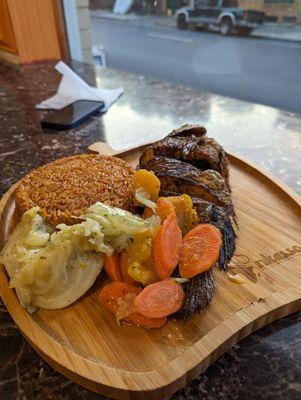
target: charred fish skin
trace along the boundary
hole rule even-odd
[[[168,136],[169,137],[175,137],[184,138],[188,136],[190,139],[193,135],[193,137],[200,138],[206,135],[207,131],[206,128],[200,125],[194,124],[195,125],[190,124],[186,124],[182,126],[173,130]]]
[[[235,252],[236,246],[236,234],[234,230],[230,220],[227,216],[223,224],[219,229],[221,230],[222,236],[222,245],[218,261],[218,265],[224,270],[227,270],[228,265],[232,258]]]
[[[228,189],[230,189],[229,180],[229,164],[224,150],[220,144],[212,138],[208,138],[206,135],[206,129],[198,125],[185,125],[173,131],[164,139],[151,145],[152,151],[152,155],[148,147],[140,159],[140,164],[143,165],[147,163],[152,157],[159,156],[164,156],[181,160],[191,164],[202,170],[212,169],[220,173],[224,179]]]
[[[189,280],[190,281],[182,285],[185,292],[186,296],[184,304],[182,308],[175,314],[174,313],[172,317],[176,319],[187,320],[205,308],[211,302],[216,290],[216,286],[214,281],[212,269],[209,270],[198,275]]]
[[[214,139],[205,137],[192,147],[190,151],[185,151],[183,155],[184,160],[191,163],[201,169],[212,169],[220,173],[224,179],[227,186],[230,188],[229,181],[229,167],[228,160],[225,153],[223,149]],[[209,167],[205,168],[207,164]]]

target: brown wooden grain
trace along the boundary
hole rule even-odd
[[[15,37],[11,20],[8,8],[7,1],[8,0],[1,0],[0,3],[0,49],[1,49],[10,53],[17,54],[17,50]]]
[[[20,305],[13,290],[8,289],[8,280],[4,268],[0,267],[0,285],[1,295],[10,313],[23,333],[43,358],[68,377],[85,387],[116,399],[162,399],[182,387],[206,368],[234,344],[257,329],[283,316],[301,309],[301,250],[290,257],[261,268],[254,263],[262,258],[296,246],[301,246],[301,218],[300,199],[291,191],[251,165],[234,156],[229,155],[231,167],[231,182],[239,226],[237,249],[233,262],[236,266],[236,271],[245,277],[245,285],[236,285],[228,280],[226,273],[216,269],[214,273],[217,283],[217,294],[208,308],[188,322],[171,322],[159,330],[148,330],[126,325],[118,327],[113,316],[103,309],[96,299],[98,291],[107,280],[102,273],[92,289],[85,296],[68,308],[61,310],[42,310],[30,316]],[[14,206],[14,186],[0,202],[1,222],[0,237],[2,244],[7,237]],[[136,165],[139,151],[126,152],[122,157]],[[90,147],[106,154],[115,153],[104,144]],[[247,269],[238,263],[247,256],[249,260]]]
[[[63,2],[60,0],[52,0],[52,4],[54,15],[54,19],[56,26],[56,30],[58,39],[58,43],[60,47],[61,58],[67,61],[69,60],[70,56],[68,44],[68,39],[65,19],[63,7]]]
[[[7,0],[7,4],[16,42],[16,45],[19,56],[20,63],[29,63],[38,61],[53,60],[58,60],[62,58],[62,55],[60,42],[61,34],[58,29],[59,21],[57,20],[59,10],[56,5],[52,0]]]

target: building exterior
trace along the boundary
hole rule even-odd
[[[267,16],[277,17],[277,22],[295,22],[301,25],[301,0],[239,0],[240,5],[245,8],[253,9],[265,12]]]

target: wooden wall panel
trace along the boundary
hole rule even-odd
[[[11,21],[7,4],[7,0],[0,0],[0,49],[12,53],[17,53],[17,49],[16,44],[14,33]]]
[[[20,63],[27,63],[48,60],[58,60],[62,58],[62,53],[60,43],[60,33],[58,32],[57,15],[57,9],[55,9],[53,0],[7,0],[8,7],[15,35]]]

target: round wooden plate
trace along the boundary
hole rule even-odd
[[[27,339],[42,357],[67,377],[92,390],[117,399],[161,399],[179,389],[195,377],[234,344],[252,332],[276,319],[301,309],[301,209],[298,197],[265,173],[235,156],[229,155],[231,167],[231,182],[239,227],[237,249],[233,262],[235,266],[234,273],[238,272],[245,277],[244,285],[237,285],[228,280],[227,274],[216,269],[217,294],[208,308],[188,322],[170,322],[160,330],[147,330],[132,326],[117,326],[114,317],[103,309],[97,300],[97,293],[106,280],[103,272],[91,290],[72,306],[62,310],[43,310],[31,315],[22,308],[13,290],[9,289],[7,276],[4,267],[0,266],[0,284],[1,296],[12,317]],[[3,197],[0,204],[1,225],[0,230],[1,247],[7,238],[11,226],[14,209],[14,186]],[[131,150],[118,156],[136,164],[141,150]],[[113,152],[99,143],[91,148],[106,154]]]

